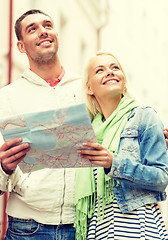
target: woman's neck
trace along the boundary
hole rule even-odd
[[[122,97],[121,95],[120,97],[109,99],[99,102],[100,108],[101,106],[102,113],[105,119],[107,119],[116,109],[117,108],[120,101]]]

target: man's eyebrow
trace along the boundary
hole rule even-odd
[[[31,27],[37,23],[34,22],[26,26],[25,31],[27,31],[27,29]],[[44,20],[43,23],[50,23],[53,27],[53,25],[52,21],[48,20]]]
[[[30,23],[32,24],[27,25],[25,29],[25,31],[28,31],[26,30],[34,25],[36,24],[34,23]]]
[[[49,20],[44,20],[44,23],[49,23],[53,25],[53,22]]]

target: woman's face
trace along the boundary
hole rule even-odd
[[[102,98],[122,97],[121,96],[121,95],[124,91],[125,87],[125,78],[120,66],[116,59],[113,56],[109,55],[100,55],[93,58],[92,57],[89,67],[88,72],[89,76],[88,87],[88,94],[90,95],[94,95],[98,101],[103,99]]]

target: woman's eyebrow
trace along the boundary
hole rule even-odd
[[[96,66],[95,69],[98,68],[105,67],[102,65],[98,65],[100,66]]]

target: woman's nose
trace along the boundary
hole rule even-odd
[[[112,69],[107,69],[107,76],[113,75],[114,74]]]

